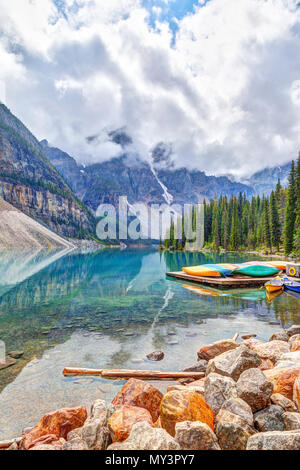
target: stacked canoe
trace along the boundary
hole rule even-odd
[[[225,263],[213,264],[206,264],[198,266],[184,267],[182,269],[185,273],[193,276],[206,277],[220,277],[235,276],[239,275],[244,276],[257,278],[270,277],[277,275],[280,271],[285,269],[285,262],[248,262],[250,263],[234,264]]]

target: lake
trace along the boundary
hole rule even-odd
[[[166,279],[166,271],[180,270],[182,266],[219,262],[240,262],[258,259],[248,255],[210,255],[186,253],[159,253],[156,249],[114,250],[106,249],[96,253],[85,254],[67,253],[0,253],[0,340],[5,343],[7,352],[21,349],[24,353],[14,366],[0,371],[0,440],[19,436],[24,428],[35,424],[44,413],[63,407],[88,405],[97,399],[111,400],[121,387],[123,382],[90,377],[79,378],[63,377],[62,371],[65,366],[93,368],[120,368],[170,370],[179,370],[194,363],[197,358],[197,350],[203,345],[220,339],[231,338],[237,333],[256,333],[260,339],[267,339],[281,327],[300,322],[300,299],[284,293],[270,302],[266,299],[264,289],[217,290],[197,287],[182,281]],[[155,349],[162,349],[165,353],[164,361],[152,363],[144,357]],[[155,382],[164,391],[168,384]]]

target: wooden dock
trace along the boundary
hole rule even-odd
[[[246,277],[210,277],[194,276],[187,274],[182,271],[177,272],[167,272],[166,275],[168,277],[189,281],[195,283],[204,285],[208,285],[217,287],[232,288],[240,288],[259,287],[264,286],[264,284],[275,277],[254,278]]]

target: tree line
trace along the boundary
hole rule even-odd
[[[279,179],[275,188],[270,195],[254,196],[249,200],[246,195],[241,193],[237,196],[229,197],[222,195],[209,201],[204,200],[204,234],[205,248],[216,250],[224,249],[229,251],[258,250],[267,253],[282,253],[298,257],[300,253],[300,153],[297,162],[292,162],[287,188],[283,187]],[[182,250],[186,249],[186,240],[184,230],[184,218],[180,218],[176,220],[172,219],[169,232],[160,247],[165,249]],[[191,221],[194,231],[197,223],[196,210],[193,206],[191,213]],[[182,238],[177,240],[176,233],[179,224],[181,224]]]

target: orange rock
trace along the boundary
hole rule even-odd
[[[296,379],[294,383],[293,397],[294,401],[298,407],[299,412],[300,410],[300,373],[297,379],[296,377]]]
[[[230,339],[227,340],[223,340],[201,347],[197,354],[199,359],[204,359],[208,361],[212,359],[218,355],[230,350],[234,349],[240,345],[235,341]]]
[[[258,366],[259,369],[263,371],[272,369],[273,367],[274,369],[274,365],[273,362],[269,359],[264,359],[260,365],[261,366]]]
[[[82,427],[87,417],[87,412],[85,407],[63,409],[44,415],[40,422],[24,435],[20,446],[26,450],[27,450],[34,446],[42,444],[49,444],[49,442],[44,442],[44,440],[50,439],[49,435],[51,435],[52,442],[57,441],[61,438],[66,439],[67,435],[71,430]]]
[[[161,402],[163,396],[161,392],[156,388],[146,382],[142,380],[132,378],[129,379],[116,396],[112,402],[115,407],[120,407],[124,405],[130,405],[139,407],[144,408],[149,411],[152,417],[153,422],[157,421],[159,414],[159,410]]]
[[[289,342],[291,347],[291,352],[300,351],[300,335],[294,335],[294,336],[290,338]]]
[[[212,410],[209,406],[199,394],[191,390],[187,389],[188,390],[178,391],[174,390],[167,393],[163,398],[161,403],[160,414],[161,425],[167,432],[173,436],[175,435],[175,426],[177,422],[192,421],[199,421],[206,424],[214,431],[214,414]]]
[[[153,423],[151,415],[147,409],[134,406],[122,406],[115,411],[111,417],[108,422],[108,426],[111,432],[113,442],[126,440],[129,436],[132,428],[136,423],[141,422],[146,422],[153,427]]]
[[[294,386],[296,379],[298,379],[300,372],[300,366],[294,366],[296,367],[282,368],[276,368],[269,370],[263,371],[268,380],[272,382],[274,387],[273,393],[279,393],[289,399],[293,401],[293,394]]]

